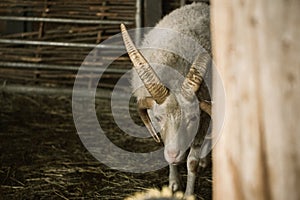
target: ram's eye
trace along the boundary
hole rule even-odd
[[[159,116],[155,116],[155,119],[158,121],[156,122],[161,122],[162,118]]]
[[[194,117],[193,115],[190,119],[190,121],[191,121],[195,122],[198,118],[196,115]]]

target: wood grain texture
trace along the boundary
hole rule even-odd
[[[218,111],[214,108],[213,115],[215,125],[224,122],[221,136],[214,150],[214,199],[259,199],[300,199],[300,192],[298,188],[300,184],[300,62],[300,44],[299,40],[300,32],[300,1],[294,0],[287,1],[281,0],[272,1],[246,0],[212,0],[212,35],[214,60],[216,64],[216,68],[221,75],[226,95],[225,102],[225,120],[218,115]],[[216,97],[221,92],[219,87],[214,92]],[[215,104],[221,103],[225,100],[216,98]]]

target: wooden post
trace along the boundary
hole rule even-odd
[[[300,32],[300,0],[286,0],[212,0],[212,34],[214,61],[223,81],[226,96],[225,101],[225,119],[219,117],[217,108],[213,110],[214,124],[223,123],[222,135],[213,151],[214,196],[215,200],[227,199],[234,200],[278,200],[300,200],[300,194],[300,64],[300,44],[299,40]],[[215,104],[223,103],[224,99],[216,98]],[[221,92],[218,88],[214,92],[215,96]]]

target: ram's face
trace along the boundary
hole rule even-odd
[[[190,146],[197,132],[199,123],[199,107],[197,102],[193,103],[184,99],[179,96],[176,99],[174,94],[170,94],[166,100],[161,104],[154,104],[152,109],[151,118],[152,123],[158,128],[162,139],[165,146],[164,153],[165,159],[171,164],[176,164],[182,161],[185,157],[185,152]]]

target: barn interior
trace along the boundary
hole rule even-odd
[[[113,118],[111,104],[111,94],[117,82],[132,66],[127,54],[123,54],[112,62],[102,73],[101,78],[96,76],[89,70],[79,75],[78,71],[88,56],[90,61],[97,63],[104,60],[110,60],[112,55],[118,54],[121,43],[99,47],[102,52],[100,57],[93,49],[113,36],[120,33],[120,23],[125,23],[128,29],[154,26],[157,21],[173,10],[185,4],[189,4],[194,1],[171,0],[167,1],[157,0],[41,0],[1,0],[0,5],[0,138],[0,195],[1,199],[122,199],[137,192],[152,188],[161,188],[168,184],[168,167],[153,171],[142,173],[126,172],[111,168],[98,160],[88,151],[78,135],[74,122],[72,110],[72,95],[75,79],[89,84],[89,87],[96,87],[95,106],[96,114],[99,122],[109,140],[117,146],[130,152],[148,152],[162,148],[162,144],[156,143],[150,136],[146,138],[140,138],[129,135],[119,128]],[[195,195],[197,199],[212,199],[212,172],[211,165],[199,172],[195,188]],[[135,123],[142,126],[142,123],[136,111],[136,103],[134,99],[130,99],[129,106],[130,115]],[[185,162],[180,167],[183,181],[186,181]],[[130,92],[129,83],[120,86],[120,90]]]

